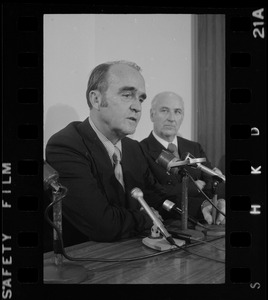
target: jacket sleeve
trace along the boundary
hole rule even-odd
[[[103,189],[101,182],[98,178],[98,172],[93,159],[87,151],[83,151],[75,145],[81,141],[68,141],[69,137],[57,137],[53,136],[47,144],[46,153],[46,159],[49,164],[58,171],[60,176],[59,180],[62,185],[68,188],[67,196],[63,200],[63,212],[66,218],[70,223],[91,240],[100,241],[112,241],[121,238],[127,237],[151,227],[152,223],[148,216],[136,209],[127,209],[117,204],[115,199],[110,199]]]

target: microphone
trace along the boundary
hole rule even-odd
[[[152,220],[155,226],[157,226],[162,234],[171,245],[176,245],[176,244],[171,235],[168,233],[163,224],[155,215],[151,209],[143,198],[143,193],[140,189],[136,187],[137,188],[132,189],[131,194],[131,196],[135,199],[139,201],[139,202],[145,210]]]
[[[177,205],[176,207],[176,204],[169,200],[165,200],[163,204],[162,203],[162,207],[167,211],[170,212],[170,211],[178,213],[179,213],[181,216],[183,212],[182,211]],[[198,225],[202,227],[206,227],[192,217],[188,215],[188,219],[193,223],[196,225]]]
[[[225,182],[226,180],[224,175],[216,173],[216,172],[207,167],[203,165],[199,162],[195,163],[197,164],[191,166],[191,167],[196,168],[209,175],[213,177],[216,177],[220,179],[220,180]],[[192,154],[188,152],[185,159],[190,159],[195,158]]]
[[[177,175],[181,167],[190,165],[194,165],[198,163],[205,162],[207,158],[190,158],[190,153],[188,153],[188,154],[184,160],[179,159],[173,155],[173,154],[168,151],[164,150],[162,150],[159,156],[156,160],[156,163],[160,165],[162,167],[167,170],[167,172]]]
[[[45,212],[45,216],[50,225],[53,226],[53,240],[54,258],[54,262],[49,263],[44,265],[44,283],[55,283],[57,284],[62,283],[79,283],[85,280],[88,276],[88,271],[82,266],[74,264],[70,264],[63,261],[63,256],[68,259],[64,250],[64,247],[62,239],[62,206],[60,200],[66,195],[67,189],[58,182],[59,175],[57,171],[50,166],[46,161],[44,161],[43,170],[43,183],[45,191],[51,187],[53,188],[53,222],[49,219],[48,214],[48,210],[51,206],[51,204],[46,208]],[[61,194],[60,197],[54,195],[59,194],[59,189]]]
[[[57,171],[50,166],[46,161],[44,161],[43,172],[43,180],[44,190],[46,190],[51,186],[54,190],[59,191],[60,188],[62,187],[58,182],[59,175]]]
[[[172,175],[177,175],[179,170],[179,168],[178,167],[172,168],[172,164],[177,162],[180,160],[173,155],[173,154],[168,151],[164,150],[162,150],[158,158],[156,159],[156,163],[157,163],[162,167],[167,170],[167,172],[174,174]]]
[[[216,177],[220,179],[220,180],[225,182],[226,180],[224,175],[216,173],[216,172],[205,166],[200,163],[197,163],[197,168],[204,172],[205,173],[213,177]]]

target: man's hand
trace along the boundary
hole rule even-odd
[[[207,201],[205,201],[202,206],[202,211],[204,218],[210,226],[211,223],[212,225],[212,205]],[[217,205],[216,205],[219,210],[225,214],[226,207],[225,200],[223,199],[218,199],[217,201]],[[224,224],[225,224],[225,216],[221,214],[217,211],[217,215],[216,222],[217,225]]]
[[[159,220],[163,222],[164,221],[162,217],[157,210],[152,207],[150,207],[152,211]],[[145,209],[142,207],[141,206],[140,211],[141,211],[146,213]]]
[[[216,167],[213,169],[214,172],[220,175],[223,175],[221,171],[221,170]]]
[[[204,181],[200,180],[196,180],[195,182],[199,188],[199,189],[203,190],[204,186],[205,188],[206,183]]]

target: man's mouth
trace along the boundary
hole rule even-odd
[[[173,128],[175,128],[175,126],[170,124],[165,124],[164,127]]]
[[[134,122],[137,122],[137,118],[133,117],[128,117],[130,118],[126,118]]]

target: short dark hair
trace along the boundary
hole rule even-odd
[[[97,90],[103,93],[108,89],[108,85],[107,76],[109,70],[112,65],[119,64],[126,64],[132,67],[138,71],[140,72],[141,68],[136,64],[132,62],[121,60],[119,61],[114,61],[103,63],[95,67],[90,74],[87,86],[86,94],[87,102],[89,107],[92,108],[92,106],[90,102],[89,95],[90,91],[95,90]]]

